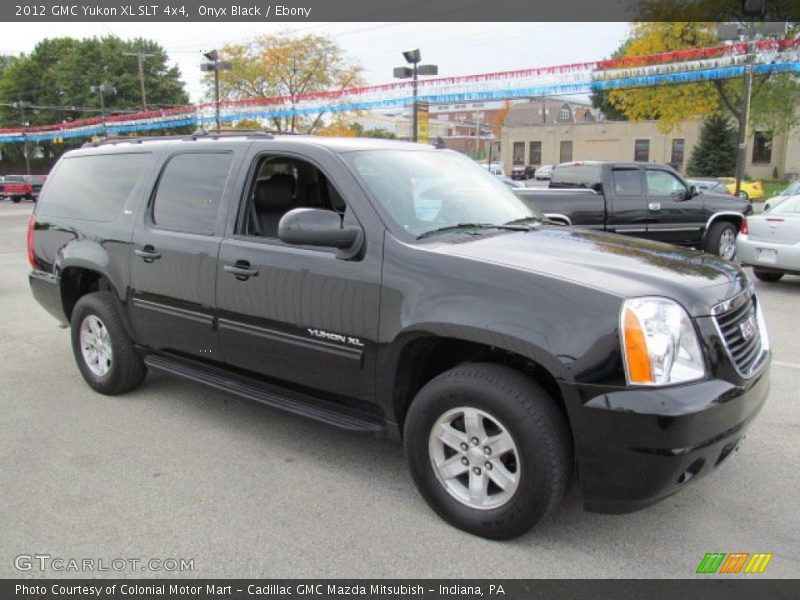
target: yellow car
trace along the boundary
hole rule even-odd
[[[739,196],[750,201],[761,199],[764,197],[764,192],[762,184],[760,181],[751,182],[741,181]],[[729,193],[733,195],[735,191],[736,182],[734,177],[720,177],[719,179],[723,184]]]

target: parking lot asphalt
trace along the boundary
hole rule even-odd
[[[140,389],[118,398],[95,394],[83,382],[73,361],[68,333],[35,303],[28,288],[25,236],[30,204],[0,206],[0,343],[0,577],[163,576],[214,577],[396,577],[515,578],[542,577],[691,577],[706,552],[762,552],[775,554],[762,577],[796,577],[800,569],[800,504],[797,491],[800,468],[800,277],[788,277],[776,284],[757,283],[774,351],[771,395],[740,451],[709,476],[656,506],[633,514],[614,516],[584,513],[574,485],[557,517],[520,539],[494,543],[458,531],[443,523],[419,497],[405,468],[401,447],[393,442],[357,436],[264,407],[170,376],[152,372]],[[15,570],[14,558],[24,554],[46,554],[63,559],[193,559],[193,572],[176,573],[130,570],[88,573]]]

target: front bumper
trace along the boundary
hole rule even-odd
[[[570,385],[561,388],[568,401],[568,409],[574,437],[579,484],[586,510],[613,513],[631,512],[658,502],[715,469],[737,448],[751,422],[764,404],[770,385],[768,368],[765,364],[759,375],[736,385],[719,379],[665,388],[636,388],[603,390],[596,386]]]

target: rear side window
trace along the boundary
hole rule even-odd
[[[602,191],[602,174],[600,165],[559,165],[553,171],[550,186],[552,188],[570,188],[591,189],[597,191]]]
[[[62,160],[51,177],[45,193],[38,203],[37,214],[42,216],[59,217],[104,222],[110,222],[117,218],[138,181],[145,175],[151,163],[152,155],[148,153],[116,153],[112,154],[68,157]]]
[[[643,196],[643,190],[641,172],[639,169],[614,169],[613,174],[615,195],[620,196]]]
[[[159,181],[153,205],[153,221],[156,226],[164,229],[209,235],[213,234],[216,220],[224,189],[232,161],[232,155],[228,153],[188,153],[173,156],[167,163]]]

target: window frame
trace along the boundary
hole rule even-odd
[[[527,165],[536,165],[541,166],[542,148],[542,141],[529,141],[529,153]],[[537,154],[538,156],[538,161],[533,161],[533,150],[535,144],[538,148]]]
[[[634,162],[650,163],[650,147],[651,146],[649,138],[639,138],[634,140],[634,156],[633,158]],[[639,150],[639,146],[641,142],[646,143],[646,158],[642,160],[643,159],[638,158]]]
[[[525,141],[512,141],[512,166],[523,166],[526,164],[525,159]],[[516,152],[517,148],[521,148],[521,157],[518,163],[516,156]]]
[[[646,178],[641,168],[633,166],[628,167],[622,166],[614,167],[611,170],[612,183],[615,197],[626,198],[644,197],[647,193],[646,182]],[[638,194],[621,194],[617,192],[616,177],[616,173],[621,171],[630,172],[635,172],[638,174],[639,188],[640,190]]]
[[[772,160],[774,136],[767,138],[767,132],[761,131],[753,131],[753,140],[751,156],[751,163],[754,165],[768,165],[772,164]],[[764,152],[768,155],[764,161]]]
[[[245,217],[251,201],[255,183],[262,163],[265,159],[271,157],[275,158],[282,157],[297,161],[303,161],[313,166],[324,175],[329,184],[333,186],[346,205],[347,209],[343,218],[343,224],[353,224],[359,226],[366,232],[363,224],[357,215],[354,206],[340,190],[339,186],[334,185],[333,180],[328,171],[322,167],[318,161],[307,155],[289,151],[265,149],[254,154],[247,168],[247,174],[240,192],[233,201],[237,203],[236,213],[232,223],[233,229],[224,236],[228,239],[277,247],[308,251],[327,256],[334,255],[339,251],[335,248],[288,244],[284,243],[278,238],[248,235],[241,232]],[[348,223],[347,219],[353,219]]]
[[[225,201],[227,191],[232,179],[235,163],[235,154],[233,150],[221,150],[192,149],[190,150],[178,151],[168,154],[161,165],[159,172],[150,194],[147,205],[146,216],[147,225],[153,229],[160,231],[202,236],[207,238],[218,236],[219,221],[224,217],[224,213],[221,209]],[[156,199],[165,173],[170,163],[178,156],[191,155],[221,155],[219,154],[229,155],[231,160],[228,169],[227,175],[220,191],[219,203],[217,207],[217,211],[210,232],[168,227],[157,224],[154,217]]]
[[[574,157],[574,146],[572,140],[561,140],[559,144],[559,163],[572,162]],[[564,148],[568,146],[569,148],[569,158],[564,161]]]

